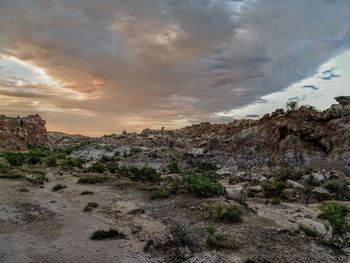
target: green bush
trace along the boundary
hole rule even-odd
[[[296,173],[296,171],[289,167],[283,167],[276,171],[273,176],[276,181],[280,181],[284,182],[289,179],[291,180],[295,180],[299,179],[298,173]]]
[[[236,205],[232,204],[220,203],[211,207],[211,216],[216,222],[229,223],[238,223],[242,221],[242,215],[243,213],[240,207]]]
[[[269,198],[272,197],[277,197],[281,194],[285,187],[285,183],[280,181],[272,180],[270,181],[265,181],[261,184],[264,190],[265,194],[265,196]]]
[[[214,171],[218,169],[217,165],[210,162],[204,161],[197,161],[199,162],[195,163],[194,167],[198,172],[209,171]]]
[[[110,177],[106,176],[91,174],[88,174],[81,176],[78,181],[78,183],[85,184],[91,184],[102,183],[107,181],[110,180]]]
[[[181,172],[181,169],[177,160],[176,159],[172,159],[170,163],[168,164],[168,168],[169,172],[173,173],[177,173],[177,174]]]
[[[161,188],[157,190],[152,193],[150,197],[152,200],[161,199],[165,199],[169,198],[171,194],[170,193],[168,189],[164,188]]]
[[[140,168],[134,167],[136,166],[133,166],[129,167],[121,167],[118,172],[122,175],[127,177],[134,181],[146,181],[155,182],[160,180],[161,178],[160,174],[158,173],[156,169],[147,166]]]
[[[9,165],[14,166],[21,166],[25,163],[26,159],[26,155],[23,153],[4,153],[3,156]]]
[[[92,240],[106,240],[121,239],[125,239],[126,237],[123,233],[113,229],[111,229],[107,231],[103,230],[98,230],[93,233],[90,238]]]
[[[40,164],[42,161],[40,157],[36,156],[29,156],[27,160],[27,162],[29,165],[33,165]]]
[[[322,217],[326,219],[329,222],[325,225],[326,229],[331,231],[332,239],[332,244],[341,247],[349,245],[350,240],[346,236],[350,231],[350,223],[345,217],[347,213],[347,208],[333,201],[328,201],[330,202],[325,203],[320,206],[320,209],[322,213]]]
[[[229,249],[234,250],[239,248],[239,244],[233,239],[226,237],[222,234],[217,231],[213,226],[209,226],[207,229],[207,237],[206,242],[209,247],[216,249]]]
[[[106,166],[103,162],[99,161],[91,165],[91,167],[89,169],[90,172],[100,173],[104,173],[106,170]]]
[[[206,177],[197,175],[198,174],[192,174],[188,175],[185,175],[184,178],[187,190],[191,193],[192,193],[200,197],[209,197],[215,195],[220,195],[224,194],[224,188],[218,183]]]
[[[65,159],[62,165],[63,167],[67,169],[78,168],[82,168],[82,167],[84,163],[84,161],[82,159],[78,158],[73,158],[69,157]]]
[[[348,185],[346,181],[342,179],[334,179],[330,180],[324,184],[323,183],[323,187],[333,193],[336,198],[342,200],[350,200],[350,192],[348,188]]]
[[[56,167],[57,165],[57,163],[58,157],[54,155],[50,156],[46,159],[46,161],[45,162],[47,166],[52,167]]]
[[[52,191],[55,192],[65,188],[67,188],[67,186],[65,185],[59,184],[55,184],[57,185],[53,186]]]

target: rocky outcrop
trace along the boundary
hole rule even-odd
[[[31,115],[22,118],[20,117],[13,118],[2,115],[0,117],[0,150],[12,151],[17,150],[26,150],[28,145],[50,145],[47,137],[47,132],[45,126],[46,122],[38,115]]]

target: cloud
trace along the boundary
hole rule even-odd
[[[48,83],[33,83],[29,81],[19,86],[0,78],[0,93],[7,98],[14,97],[32,99],[40,104],[28,106],[13,102],[6,109],[23,107],[22,112],[37,111],[50,107],[61,115],[42,113],[55,128],[60,127],[67,131],[72,129],[67,120],[71,117],[82,132],[88,130],[92,133],[105,133],[127,129],[139,129],[144,127],[165,126],[174,127],[191,122],[210,119],[215,113],[243,107],[258,101],[261,97],[284,89],[290,85],[315,73],[322,63],[350,47],[350,33],[349,24],[350,2],[346,0],[321,0],[299,1],[253,0],[239,1],[217,0],[150,0],[146,1],[104,0],[99,1],[87,0],[0,0],[0,54],[16,58],[45,70],[46,74],[59,83],[55,90]],[[73,119],[67,109],[76,109]],[[6,110],[0,104],[1,112]],[[17,76],[14,71],[12,80]]]

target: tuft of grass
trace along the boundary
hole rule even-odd
[[[55,192],[61,190],[65,188],[67,188],[67,186],[65,185],[59,184],[57,184],[52,187],[52,191]]]
[[[180,174],[181,170],[179,163],[176,159],[172,159],[170,163],[169,163],[167,167],[169,171],[169,172],[178,174],[179,172]]]
[[[111,178],[107,176],[98,175],[94,174],[87,174],[82,176],[81,176],[78,181],[78,183],[85,184],[93,184],[102,183],[107,181]]]
[[[285,183],[280,181],[273,180],[271,181],[265,181],[261,184],[264,190],[265,194],[265,196],[269,198],[272,197],[277,197],[281,194],[285,187]]]
[[[289,179],[292,180],[296,180],[300,178],[301,174],[298,173],[293,169],[289,167],[283,167],[276,171],[273,176],[276,181],[279,181],[284,182]]]
[[[106,240],[124,239],[127,237],[123,234],[124,233],[117,231],[119,230],[111,229],[107,231],[103,230],[98,230],[93,233],[90,237],[90,239],[95,241]]]
[[[207,237],[206,241],[207,245],[211,248],[218,249],[226,249],[235,250],[239,248],[240,247],[237,241],[231,238],[225,236],[219,232],[211,225],[207,228]]]
[[[238,223],[242,221],[242,215],[243,213],[241,209],[238,205],[222,203],[212,206],[211,209],[211,216],[216,222],[229,223]]]
[[[90,212],[94,209],[98,207],[98,204],[94,202],[90,202],[84,207],[83,211],[86,212]]]
[[[93,195],[94,193],[94,192],[87,190],[82,192],[81,191],[80,195]]]

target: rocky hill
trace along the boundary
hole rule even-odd
[[[47,132],[45,126],[46,122],[38,115],[30,115],[26,117],[18,117],[14,118],[1,115],[0,118],[0,150],[12,151],[17,150],[26,150],[28,145],[34,144],[37,145],[48,145],[49,143],[47,136]]]
[[[74,156],[89,160],[95,160],[107,156],[112,156],[116,154],[127,154],[136,147],[142,148],[142,153],[139,159],[140,164],[146,163],[159,168],[166,164],[171,156],[178,156],[185,164],[198,157],[214,162],[231,171],[238,170],[252,170],[265,167],[285,166],[298,167],[310,166],[320,168],[336,169],[345,172],[349,172],[350,166],[350,111],[349,107],[350,97],[337,97],[339,104],[333,105],[325,111],[319,111],[311,107],[303,106],[297,109],[291,110],[278,109],[271,114],[267,114],[258,120],[238,120],[225,124],[218,124],[202,123],[176,130],[156,130],[146,129],[141,134],[125,132],[119,135],[115,134],[98,138],[92,138],[76,135],[67,135],[59,133],[50,133],[49,136],[52,143],[58,147],[75,146]],[[157,152],[160,157],[156,159],[149,157]]]

